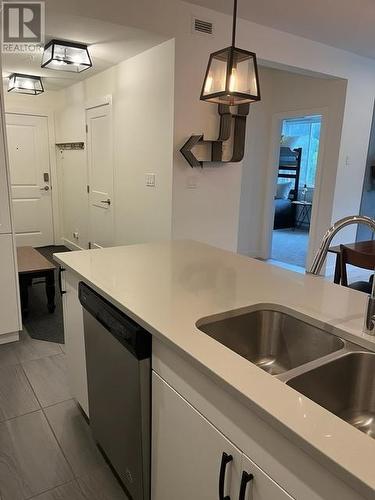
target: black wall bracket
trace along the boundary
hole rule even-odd
[[[203,167],[205,163],[229,163],[242,161],[244,154],[246,131],[246,119],[249,112],[249,104],[238,105],[236,113],[232,113],[228,105],[218,104],[218,112],[220,116],[220,124],[219,135],[216,140],[205,140],[203,134],[199,135],[192,135],[181,148],[180,151],[191,167]],[[198,160],[192,151],[197,144],[209,144],[211,153],[209,160]],[[233,140],[232,157],[228,160],[223,160],[223,143],[231,138],[232,129],[233,131]],[[234,127],[232,127],[232,120],[234,120]]]

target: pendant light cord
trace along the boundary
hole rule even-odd
[[[232,37],[232,46],[235,46],[236,31],[237,17],[237,0],[234,0],[233,17]]]

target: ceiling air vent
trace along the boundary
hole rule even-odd
[[[198,18],[193,18],[193,32],[196,33],[196,32],[211,35],[213,34],[213,23],[211,22],[202,20]]]

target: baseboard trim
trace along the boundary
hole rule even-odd
[[[64,245],[71,250],[75,251],[76,250],[84,250],[84,248],[83,248],[71,241],[65,238],[62,238]]]
[[[17,332],[13,332],[2,334],[0,336],[0,344],[5,344],[7,343],[19,341],[19,331],[15,331]]]

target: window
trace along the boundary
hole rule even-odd
[[[318,159],[321,124],[321,116],[306,117],[293,119],[287,119],[283,121],[282,128],[282,141],[286,141],[291,149],[302,148],[302,152],[300,178],[299,186],[315,187],[315,178]]]

